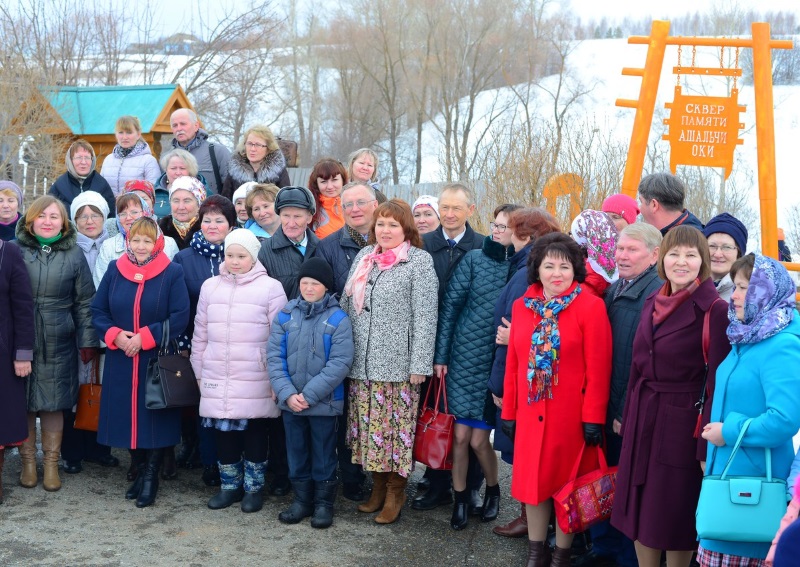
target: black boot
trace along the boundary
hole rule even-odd
[[[192,469],[198,467],[200,462],[198,426],[196,416],[182,418],[181,430],[181,444],[177,451],[175,459],[176,466],[180,468]]]
[[[208,508],[215,510],[227,508],[236,502],[240,502],[244,495],[243,483],[244,475],[244,465],[241,459],[237,463],[229,464],[225,464],[219,463],[220,476],[221,482],[220,489],[218,493],[208,501]]]
[[[143,476],[146,464],[146,452],[143,450],[131,450],[131,469],[135,470],[134,480],[126,492],[125,497],[127,500],[137,499],[141,490],[143,481]]]
[[[482,507],[481,518],[482,522],[487,522],[495,520],[499,514],[500,498],[499,484],[489,487],[487,483]]]
[[[412,501],[411,508],[422,511],[431,510],[441,505],[445,505],[449,504],[453,501],[453,497],[450,485],[449,471],[432,471],[429,477],[430,485],[426,492]]]
[[[315,492],[314,511],[310,523],[313,528],[325,529],[331,526],[333,522],[333,510],[337,486],[338,482],[335,479],[331,481],[323,481],[315,483]]]
[[[282,523],[291,524],[299,523],[303,519],[311,515],[314,511],[314,480],[296,480],[291,483],[294,489],[294,500],[288,509],[280,513],[278,518]]]
[[[468,512],[469,492],[465,490],[463,491],[455,491],[455,501],[450,524],[452,529],[457,530],[461,530],[467,527],[468,523]]]
[[[147,450],[147,461],[143,473],[139,476],[143,479],[141,489],[135,503],[137,508],[143,508],[152,505],[155,501],[158,490],[159,482],[159,472],[164,456],[165,450],[162,448]]]

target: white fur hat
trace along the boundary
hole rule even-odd
[[[90,205],[98,209],[103,214],[103,222],[105,222],[109,215],[109,207],[107,202],[101,194],[95,191],[87,190],[75,197],[70,206],[70,216],[72,221],[75,222],[76,215],[81,208],[87,205]]]

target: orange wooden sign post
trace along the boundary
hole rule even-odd
[[[778,259],[777,238],[777,191],[775,175],[775,147],[772,78],[771,49],[793,49],[792,40],[771,40],[769,23],[755,23],[751,24],[752,38],[669,37],[669,21],[653,21],[650,36],[633,36],[628,39],[629,44],[649,45],[644,68],[622,68],[622,75],[642,77],[639,100],[617,99],[616,106],[634,108],[636,112],[622,185],[622,192],[634,198],[641,179],[663,62],[667,45],[730,48],[752,48],[753,54],[754,86],[762,253]],[[664,136],[671,144],[670,168],[674,171],[678,164],[722,167],[729,174],[733,164],[733,151],[739,143],[738,132],[744,126],[739,121],[739,114],[745,108],[737,103],[738,90],[734,89],[729,97],[683,96],[678,85],[675,92],[675,101],[666,105],[670,110],[670,118],[664,122],[669,125],[669,133]],[[688,68],[675,67],[674,73],[711,74],[739,76],[741,70],[697,68],[693,66]]]

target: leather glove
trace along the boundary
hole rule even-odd
[[[603,439],[602,431],[603,425],[591,423],[583,423],[584,440],[587,446],[601,446]]]
[[[500,419],[500,423],[502,432],[513,442],[515,438],[516,420],[512,420]]]
[[[87,364],[98,356],[99,349],[92,347],[79,348],[80,358],[83,364]]]

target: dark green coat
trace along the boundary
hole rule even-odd
[[[17,231],[17,243],[22,251],[23,259],[29,274],[33,291],[35,330],[34,354],[31,374],[27,379],[27,408],[28,412],[45,411],[58,411],[72,408],[77,401],[78,381],[78,347],[99,347],[99,342],[91,321],[90,304],[95,292],[91,272],[82,250],[76,245],[77,235],[72,224],[64,236],[50,247],[50,253],[45,252],[35,238],[25,230],[24,223],[19,223]]]
[[[493,315],[495,304],[506,283],[510,265],[508,260],[514,253],[513,247],[505,247],[486,236],[481,249],[468,251],[449,279],[440,309],[434,363],[448,365],[446,384],[450,412],[461,418],[484,420],[488,394],[488,384],[495,347],[495,333]]]

